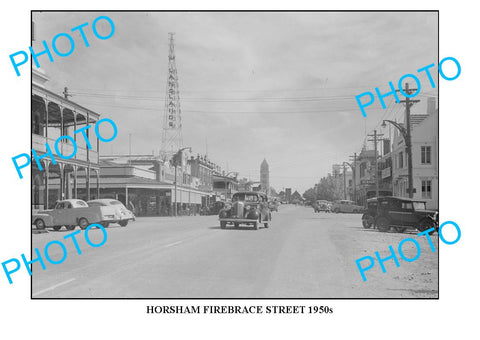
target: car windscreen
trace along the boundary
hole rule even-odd
[[[81,207],[88,207],[88,205],[83,201],[76,201],[76,204]]]
[[[93,207],[105,206],[104,205],[104,204],[99,202],[88,202],[88,206]]]
[[[116,200],[111,200],[113,201],[109,201],[110,205],[122,205],[122,204],[121,202]]]
[[[241,201],[254,202],[258,202],[258,195],[252,194],[237,194],[233,197],[232,201]]]
[[[424,202],[413,202],[414,209],[417,210],[426,210],[426,203]]]

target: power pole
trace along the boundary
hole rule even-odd
[[[132,134],[130,132],[129,135],[129,164],[131,164],[132,150],[131,138]]]
[[[350,156],[351,159],[353,157],[353,165],[352,174],[353,178],[354,194],[354,200],[356,205],[357,203],[356,186],[356,167],[357,155],[355,152],[354,155],[355,156]]]
[[[344,185],[344,200],[347,200],[346,187],[346,173],[345,162],[343,162],[343,169]]]
[[[408,160],[408,175],[409,189],[408,187],[409,194],[409,198],[413,198],[414,189],[413,188],[413,180],[412,157],[411,133],[410,116],[410,107],[414,104],[419,102],[421,100],[412,100],[407,96],[406,99],[399,102],[401,103],[405,103],[406,111],[406,141],[405,141]],[[406,83],[403,92],[409,95],[418,90],[416,89],[409,89],[409,85],[410,84]]]
[[[72,95],[68,93],[68,88],[66,87],[64,87],[64,90],[63,94],[65,99],[69,99],[67,98],[72,96]]]
[[[378,171],[378,165],[377,146],[377,142],[384,139],[380,138],[378,138],[383,136],[383,134],[377,134],[377,132],[375,129],[373,135],[368,135],[369,137],[373,137],[373,139],[369,139],[369,141],[373,141],[374,143],[374,147],[375,171],[375,179],[376,197],[380,196],[379,195],[379,190]]]

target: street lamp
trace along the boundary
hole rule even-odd
[[[177,167],[179,164],[179,159],[181,156],[183,151],[187,149],[189,149],[191,153],[191,147],[185,147],[180,149],[179,149],[175,155],[172,158],[173,163],[175,171],[174,184],[174,192],[175,196],[174,203],[174,215],[176,218],[177,214]]]
[[[382,127],[386,127],[386,122],[388,122],[397,128],[401,133],[405,141],[408,160],[408,186],[409,198],[413,198],[413,183],[412,160],[412,155],[411,138],[410,125],[408,121],[406,128],[398,123],[390,120],[383,120]]]

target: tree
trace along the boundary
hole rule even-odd
[[[316,197],[316,193],[314,188],[310,188],[304,192],[303,197],[308,201],[314,202],[317,198]]]
[[[313,188],[308,189],[303,195],[304,198],[311,201],[316,200],[325,200],[332,201],[336,200],[341,199],[341,193],[337,187],[336,182],[334,177],[329,174],[325,177],[321,178],[319,183]]]

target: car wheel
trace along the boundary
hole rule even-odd
[[[109,224],[109,222],[100,222],[99,224],[105,228],[108,228]]]
[[[264,223],[264,227],[267,228],[269,227],[269,224],[268,223]]]
[[[126,227],[128,223],[128,219],[127,221],[120,221],[119,224],[121,227]]]
[[[78,223],[79,223],[80,228],[83,230],[84,230],[88,227],[89,223],[87,219],[85,218],[80,218]]]
[[[382,217],[377,218],[376,225],[379,231],[384,232],[388,231],[390,227],[390,223],[388,219],[386,217],[380,216]]]
[[[239,227],[239,223],[234,223],[234,227],[237,228]]]
[[[338,208],[337,209],[336,208],[334,212],[338,214],[340,211]]]
[[[71,226],[66,226],[67,230],[73,230],[77,227],[74,225],[69,225]]]
[[[407,229],[407,227],[403,227],[398,226],[394,227],[395,231],[399,233],[404,233]]]
[[[355,214],[359,212],[355,209],[354,211],[353,209],[353,213],[355,213]]]
[[[59,231],[60,230],[62,226],[53,226],[53,228],[55,231]]]
[[[226,222],[222,222],[221,220],[220,224],[220,228],[223,229],[225,229],[227,224]]]
[[[374,223],[374,219],[373,216],[369,215],[367,215],[362,217],[362,223],[363,227],[367,229],[371,228]]]
[[[41,230],[45,229],[45,224],[43,220],[42,219],[38,219],[35,221],[35,225],[37,230]]]
[[[435,222],[427,218],[423,218],[419,223],[417,227],[418,230],[422,232],[429,229],[433,227],[435,227]],[[435,230],[431,232],[432,234]]]
[[[255,221],[253,225],[255,230],[258,230],[259,229],[257,220],[256,223]]]

